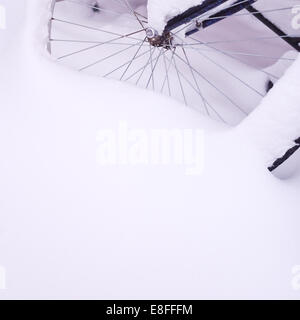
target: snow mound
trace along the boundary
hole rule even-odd
[[[275,85],[254,112],[242,123],[241,127],[247,132],[247,136],[251,137],[255,142],[256,146],[261,149],[265,156],[265,160],[269,167],[275,160],[283,156],[287,150],[296,145],[295,141],[300,137],[300,112],[299,95],[300,79],[299,75],[300,65],[300,56],[285,74]]]
[[[7,290],[0,290],[0,299],[227,299],[299,299],[300,236],[299,195],[300,175],[283,183],[272,176],[261,161],[262,151],[250,142],[253,137],[267,152],[268,157],[281,147],[273,141],[278,139],[284,145],[297,134],[299,127],[299,59],[278,83],[253,115],[238,128],[230,130],[164,97],[117,82],[100,79],[66,69],[43,57],[40,52],[45,25],[38,26],[37,20],[44,21],[46,0],[6,1],[9,11],[18,12],[18,5],[25,4],[29,7],[23,14],[26,22],[7,30],[7,39],[14,39],[1,54],[0,93],[1,97],[0,120],[0,195],[0,266],[7,270]],[[205,158],[205,169],[202,176],[186,176],[179,167],[115,167],[103,167],[96,163],[96,134],[100,129],[114,128],[120,119],[125,120],[134,128],[182,128],[203,129],[206,135]]]

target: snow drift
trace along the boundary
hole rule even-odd
[[[18,23],[6,31],[6,39],[12,39],[1,53],[0,93],[1,97],[0,120],[0,142],[1,146],[0,179],[0,263],[7,271],[7,289],[0,292],[1,298],[36,298],[127,299],[272,298],[287,298],[300,299],[294,271],[300,263],[299,230],[299,198],[300,174],[285,182],[275,179],[266,169],[265,161],[275,156],[273,147],[279,151],[280,147],[273,142],[273,133],[285,146],[296,132],[294,127],[283,137],[278,137],[277,128],[282,132],[279,116],[285,105],[294,115],[282,114],[282,125],[293,125],[299,115],[295,99],[299,100],[298,82],[297,77],[299,62],[295,64],[253,115],[236,129],[229,129],[164,97],[117,82],[100,79],[78,73],[57,65],[46,57],[45,38],[49,2],[43,0],[13,1],[7,0],[8,18],[18,13]],[[134,128],[149,130],[154,127],[171,128],[202,128],[206,132],[205,170],[202,176],[186,176],[178,167],[100,167],[96,161],[96,131],[102,128],[114,128],[120,119],[125,120]],[[251,141],[254,136],[260,147]]]

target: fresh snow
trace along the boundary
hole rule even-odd
[[[230,41],[231,47],[222,44],[222,40],[243,37],[250,38],[257,37],[256,23],[249,25],[248,21],[234,19],[229,21],[229,26],[224,20],[220,28],[212,27],[196,35],[191,39],[184,39],[184,35],[178,34],[174,37],[174,41],[192,43],[196,41],[221,41],[216,50],[208,46],[204,46],[199,50],[193,46],[187,48],[186,53],[193,65],[199,72],[196,76],[199,86],[211,106],[208,110],[211,117],[233,125],[238,123],[259,104],[265,92],[269,77],[258,69],[268,68],[271,74],[274,60],[262,59],[253,59],[251,52],[263,53],[261,46],[262,41],[252,42],[250,56],[238,55],[239,59],[222,54],[222,50],[228,51],[247,52],[248,42],[236,42],[234,47]],[[74,42],[52,41],[51,50],[52,58],[66,57],[57,62],[77,70],[92,63],[92,67],[85,68],[84,72],[93,75],[98,76],[109,74],[108,78],[119,79],[125,69],[119,69],[111,74],[112,70],[126,62],[128,58],[135,55],[136,45],[116,55],[113,54],[119,49],[115,45],[105,46],[92,46],[92,50],[85,50],[87,43]],[[118,2],[101,2],[102,11],[98,14],[93,14],[87,5],[93,5],[91,1],[74,2],[69,0],[57,3],[54,12],[54,17],[66,21],[75,21],[79,24],[109,30],[118,34],[130,33],[141,28],[135,17],[131,17],[129,8],[121,7]],[[195,82],[188,66],[184,64],[185,58],[179,48],[177,53],[184,59],[176,61],[181,74],[190,82],[184,80],[182,84],[185,92],[186,101],[184,101],[175,67],[169,70],[170,90],[172,97],[207,115],[207,109],[197,91],[189,83]],[[81,39],[91,41],[109,41],[112,35],[86,28],[79,28],[71,24],[65,24],[53,22],[51,35],[52,39]],[[157,63],[154,79],[156,83],[155,87],[158,92],[165,78],[165,68],[164,59],[156,59],[160,51],[157,48],[153,54]],[[130,74],[147,64],[149,53],[148,45],[144,45],[140,52],[143,56],[135,60],[130,67]],[[271,44],[265,46],[271,50],[264,54],[268,56],[281,56],[287,50],[285,45],[274,47],[274,39],[271,39]],[[130,5],[142,14],[147,15],[147,9],[145,1],[131,1]],[[139,86],[145,88],[149,77],[150,66],[139,81]],[[143,31],[134,36],[142,41],[145,36]],[[127,81],[133,85],[137,82],[138,75]],[[168,50],[165,54],[166,61],[172,57],[172,52]],[[110,58],[100,63],[93,63],[99,61],[100,57],[111,56]],[[238,37],[235,32],[236,28],[242,32]],[[167,86],[165,86],[164,94],[169,95]],[[121,13],[117,16],[110,13],[116,11]],[[123,39],[126,46],[129,41],[128,39]],[[72,52],[78,52],[78,54],[68,55]],[[207,79],[215,85],[210,84]]]
[[[286,151],[295,145],[294,141],[300,137],[300,114],[299,95],[300,79],[299,75],[300,65],[300,56],[289,70],[286,73],[276,84],[274,89],[272,89],[257,109],[245,120],[241,127],[247,132],[247,135],[252,137],[257,145],[266,156],[266,162],[270,165],[278,158],[284,155]]]
[[[182,13],[193,6],[199,5],[205,0],[167,0],[163,1],[157,0],[149,0],[148,3],[148,9],[149,21],[152,27],[156,29],[157,31],[162,32],[167,22],[172,18]]]
[[[298,168],[290,179],[280,181],[266,170],[266,165],[297,132],[299,125],[299,60],[294,64],[253,114],[236,128],[228,128],[168,98],[118,82],[98,78],[67,69],[50,60],[46,52],[48,0],[0,0],[6,5],[9,27],[5,32],[1,31],[0,88],[1,103],[0,114],[0,195],[0,265],[6,269],[7,290],[0,290],[0,299],[79,299],[189,299],[212,298],[300,298],[297,268],[300,264],[299,207],[300,172]],[[205,167],[202,176],[187,176],[181,168],[174,166],[102,167],[95,162],[97,130],[115,128],[120,121],[126,121],[133,129],[174,128],[204,129],[205,133]]]

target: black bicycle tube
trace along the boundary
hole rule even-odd
[[[268,19],[265,16],[252,6],[251,5],[247,7],[246,6],[246,10],[250,12],[256,18],[265,25],[276,34],[280,37],[297,51],[300,52],[300,46],[299,48],[300,41],[300,37],[290,37],[273,23]]]

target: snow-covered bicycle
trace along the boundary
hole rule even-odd
[[[96,75],[120,80],[165,94],[180,100],[189,106],[198,109],[211,117],[232,125],[237,124],[254,109],[296,58],[300,48],[300,1],[295,0],[114,0],[52,0],[51,19],[49,23],[49,38],[48,51],[60,62],[77,69]]]

